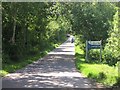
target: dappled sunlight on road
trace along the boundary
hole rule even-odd
[[[26,77],[24,78],[28,78],[28,76],[38,75],[43,76],[48,76],[61,77],[83,77],[80,73],[74,72],[55,72],[43,73],[37,72],[35,73],[31,74],[33,73],[29,74],[31,73],[25,73],[23,74],[19,73],[15,73],[7,75],[5,76],[8,77],[12,77],[12,79],[21,78]]]
[[[59,54],[63,55],[61,54],[66,55],[75,55],[75,52],[74,43],[68,42],[67,41],[61,45],[59,46],[61,47],[56,47],[58,48],[54,50],[49,53],[50,54],[56,54],[54,55]],[[58,51],[59,51],[59,52],[58,53]]]
[[[32,87],[36,88],[35,87],[39,88],[44,87],[82,87],[87,88],[88,86],[88,89],[91,85],[90,82],[79,73],[77,72],[56,72],[42,73],[36,72],[36,74],[34,73],[35,74],[30,73],[32,74],[24,73],[25,74],[19,73],[14,73],[6,76],[8,77],[6,79],[12,78],[10,79],[12,80],[7,82],[10,83],[12,82],[17,83],[19,82],[19,84],[17,85],[16,83],[14,86],[14,87],[18,87],[18,86],[22,88],[23,87],[27,87],[27,88]]]
[[[66,87],[79,88],[77,87],[83,88],[87,88],[96,87],[96,84],[92,83],[91,82],[91,81],[83,76],[76,70],[74,62],[75,58],[74,59],[75,52],[74,43],[70,43],[67,39],[67,41],[52,51],[47,55],[41,59],[37,61],[33,62],[35,63],[30,64],[24,68],[20,70],[18,70],[14,73],[9,74],[4,78],[3,79],[3,88],[38,88],[51,88],[55,87],[57,88],[62,87]]]

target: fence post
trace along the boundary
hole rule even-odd
[[[101,43],[100,46],[100,63],[102,60],[102,45]],[[101,42],[102,43],[102,39]]]
[[[88,61],[88,41],[86,39],[86,61]]]

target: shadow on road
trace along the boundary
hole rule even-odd
[[[67,41],[54,50],[49,53],[48,55],[41,59],[37,61],[32,64],[29,65],[22,69],[17,71],[14,73],[9,74],[4,78],[3,79],[3,88],[54,88],[64,87],[79,88],[87,88],[96,87],[96,85],[91,84],[90,80],[84,77],[78,72],[77,71],[75,67],[74,60],[75,60],[74,55],[75,55],[74,48],[74,43],[70,43]]]

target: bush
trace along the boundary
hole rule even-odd
[[[107,77],[103,72],[99,72],[98,77],[99,80],[102,80],[107,78]]]
[[[10,63],[9,57],[10,58],[8,54],[3,53],[2,56],[2,63]]]
[[[95,78],[93,74],[91,73],[90,73],[86,76],[89,78],[93,78],[94,79]]]
[[[34,47],[30,49],[29,54],[30,55],[36,55],[38,53],[39,49],[40,48]]]
[[[19,59],[22,57],[22,53],[20,49],[17,45],[11,45],[10,48],[9,54],[10,60],[15,61],[21,60]]]
[[[91,61],[92,62],[100,62],[100,51],[99,50],[91,49],[93,50],[89,50],[88,54],[89,58]]]
[[[118,60],[116,60],[118,59],[114,57],[112,53],[113,52],[108,51],[104,51],[103,55],[104,63],[105,63],[111,66],[115,66]]]
[[[97,79],[97,75],[93,73],[90,73],[86,76],[89,78],[96,80]]]
[[[85,43],[83,43],[80,37],[81,36],[77,36],[76,34],[75,39],[75,45],[78,46],[83,50],[84,50],[85,53]]]
[[[120,77],[117,77],[116,79],[116,83],[112,86],[114,87],[115,86],[120,87]]]
[[[90,73],[86,76],[89,78],[95,79],[99,81],[100,81],[107,78],[107,77],[103,72],[99,72],[98,75],[93,74],[95,73]]]

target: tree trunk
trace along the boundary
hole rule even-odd
[[[16,19],[14,19],[13,28],[13,34],[11,40],[13,45],[14,43],[15,45],[15,39],[16,27]]]
[[[10,40],[12,44],[15,44],[15,39],[16,27],[16,22],[17,12],[16,3],[12,4],[14,3],[11,2],[13,10],[12,11],[13,14],[14,12],[13,17],[13,31],[12,35],[11,40]]]

